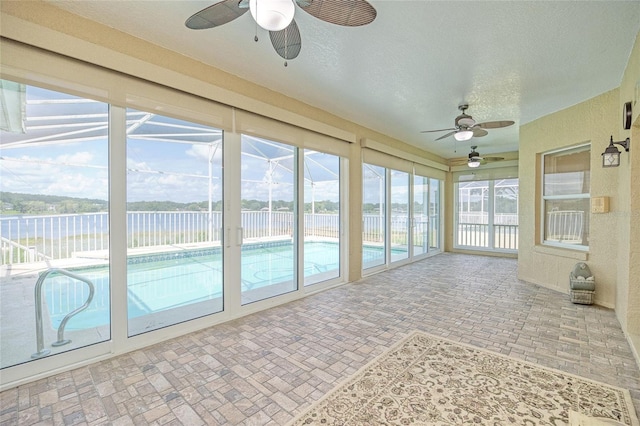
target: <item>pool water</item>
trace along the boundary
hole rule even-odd
[[[127,284],[128,318],[135,318],[154,313],[221,298],[223,285],[222,257],[220,248],[158,254],[143,256],[133,256],[128,259]],[[290,242],[282,243],[266,243],[243,246],[241,262],[241,290],[244,293],[289,281],[295,290],[294,269],[294,246]],[[88,278],[93,282],[96,290],[93,301],[87,309],[69,320],[66,330],[91,328],[110,323],[109,268],[107,266],[73,270],[74,273]],[[52,276],[44,287],[44,294],[52,325],[56,329],[66,314],[84,303],[89,293],[87,284],[61,276]],[[317,276],[324,280],[339,276],[339,247],[338,243],[318,242],[305,242],[305,252],[304,271],[305,281],[314,282],[313,277]],[[369,248],[376,251],[381,248]]]

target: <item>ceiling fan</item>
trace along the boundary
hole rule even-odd
[[[269,32],[272,45],[278,54],[286,61],[297,57],[301,49],[301,39],[299,30],[294,17],[296,3],[302,10],[323,21],[338,25],[350,27],[366,25],[372,22],[377,16],[377,10],[366,0],[222,0],[196,13],[187,19],[185,23],[186,27],[196,30],[217,27],[232,21],[245,13],[249,10],[257,25]],[[257,33],[253,40],[258,41]]]
[[[478,123],[469,115],[465,113],[469,106],[468,104],[459,104],[458,109],[463,112],[455,119],[455,124],[453,128],[423,131],[420,133],[451,131],[435,140],[437,141],[453,135],[457,141],[465,141],[470,139],[473,137],[482,137],[487,135],[488,133],[486,129],[495,129],[509,126],[514,124],[514,121],[507,120],[493,121]]]
[[[476,150],[478,146],[471,146],[471,151],[468,155],[468,159],[451,160],[450,165],[453,166],[460,166],[466,164],[472,168],[476,168],[482,165],[492,162],[500,161],[504,160],[504,157],[488,157],[490,156],[482,157]]]

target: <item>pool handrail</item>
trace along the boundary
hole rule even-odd
[[[58,327],[57,334],[58,340],[51,345],[54,346],[61,346],[72,342],[64,339],[64,330],[69,319],[87,308],[93,299],[95,292],[95,287],[92,281],[87,278],[81,276],[60,268],[51,268],[40,274],[34,289],[35,306],[36,328],[37,352],[30,356],[35,359],[47,356],[51,351],[44,348],[43,324],[42,313],[42,288],[47,277],[54,273],[67,276],[87,284],[89,288],[89,294],[87,299],[84,304],[67,314],[63,319]]]

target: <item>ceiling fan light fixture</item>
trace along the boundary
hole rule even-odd
[[[476,168],[480,166],[480,160],[476,158],[477,159],[469,159],[468,162],[468,167],[472,168]]]
[[[463,129],[465,130],[460,130],[454,134],[454,138],[458,141],[465,141],[470,140],[473,136],[473,131],[472,131],[468,129]]]
[[[279,31],[288,27],[291,23],[294,17],[295,11],[295,6],[292,0],[249,0],[249,8],[252,16],[258,25],[262,28],[269,31]]]

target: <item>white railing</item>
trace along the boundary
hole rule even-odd
[[[222,217],[221,212],[182,212],[128,212],[128,247],[133,248],[163,245],[186,244],[213,241],[219,241],[222,224]]]
[[[109,247],[109,234],[108,213],[97,213],[31,216],[12,216],[0,217],[0,264],[11,264],[28,263],[46,260],[67,259],[93,252],[101,252],[105,254]],[[212,242],[220,244],[222,229],[222,212],[160,211],[162,212],[127,212],[127,240],[128,248],[135,248]],[[241,218],[244,239],[290,238],[293,234],[294,224],[294,212],[282,211],[242,211]],[[339,214],[314,214],[306,213],[304,217],[305,236],[339,238]]]
[[[97,252],[104,256],[109,248],[109,232],[108,213],[93,213],[56,215],[0,217],[0,233],[1,265],[27,263],[45,260],[67,259]],[[222,212],[161,211],[157,212],[136,212],[127,212],[127,248],[137,248],[210,242],[220,244],[222,230]],[[241,220],[244,239],[291,238],[294,228],[294,213],[287,211],[242,211]],[[317,213],[304,213],[304,237],[339,238],[340,230],[339,214]],[[368,243],[384,243],[385,218],[376,214],[363,215],[363,242]],[[392,244],[407,244],[410,222],[406,214],[392,214],[389,234]],[[416,226],[429,227],[433,239],[438,228],[438,217],[419,216],[413,219]]]
[[[57,215],[0,217],[0,236],[1,264],[22,263],[73,257],[73,253],[83,251],[108,250],[108,213],[87,213],[85,214],[71,214]]]
[[[376,214],[363,215],[362,222],[362,229],[363,243],[367,243],[380,244],[384,242],[385,217]],[[408,244],[408,231],[410,227],[410,222],[407,214],[392,214],[390,222],[390,234],[391,244]],[[424,235],[428,230],[431,234],[431,244],[436,244],[437,240],[437,231],[439,228],[439,222],[437,214],[430,217],[418,215],[414,217],[413,221],[414,229],[414,240],[416,235]],[[421,240],[413,243],[422,244]],[[423,230],[422,234],[418,231]]]
[[[492,226],[493,230],[493,247],[490,247],[490,236],[491,228],[488,224],[466,223],[458,223],[457,236],[457,245],[461,247],[467,247],[488,248],[506,250],[518,250],[518,225],[501,225],[495,224]]]
[[[457,214],[459,223],[472,224],[488,224],[488,212],[461,212]],[[494,213],[494,223],[501,225],[518,225],[518,215],[514,214]]]
[[[304,223],[305,237],[339,238],[340,234],[340,219],[338,214],[314,213],[315,214],[305,213],[304,218]]]
[[[246,239],[258,239],[293,236],[294,222],[294,217],[293,212],[285,211],[241,211],[241,221],[243,229],[243,237]]]
[[[552,211],[547,213],[547,232],[544,240],[550,241],[561,242],[567,244],[583,244],[584,215],[584,211]]]

